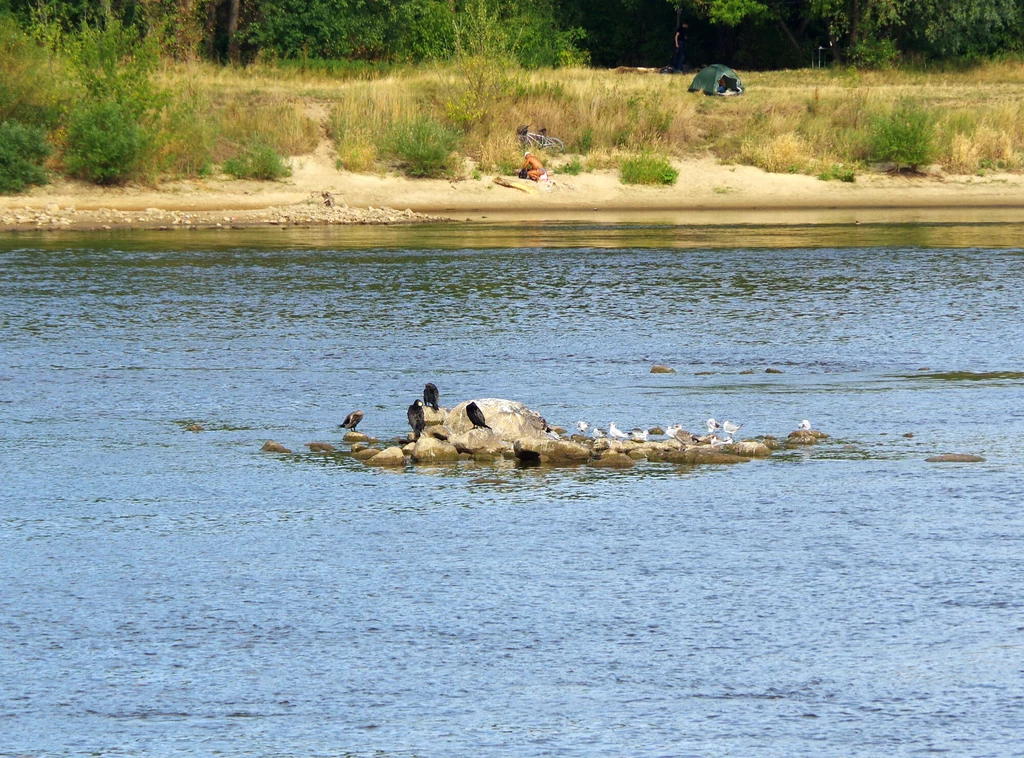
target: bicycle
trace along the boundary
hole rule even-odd
[[[555,150],[559,152],[564,152],[565,147],[563,141],[557,138],[548,136],[546,128],[542,128],[537,132],[530,132],[528,124],[517,129],[517,137],[521,147],[529,149]]]

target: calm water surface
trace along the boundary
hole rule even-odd
[[[1019,226],[742,229],[565,225],[271,232],[236,235],[23,236],[0,239],[0,755],[457,756],[1024,756],[1024,296],[1024,259]],[[363,429],[386,438],[404,431],[404,410],[428,380],[439,385],[444,403],[488,395],[522,400],[555,423],[700,426],[708,415],[744,423],[743,433],[786,435],[803,417],[834,436],[831,443],[736,467],[691,469],[645,463],[629,471],[453,466],[389,472],[305,454],[304,442],[339,439],[337,423],[355,407],[367,411]],[[977,452],[985,463],[936,465],[923,459],[939,452]],[[296,450],[290,457],[260,453],[267,438]],[[651,375],[654,362],[674,365],[677,375]]]

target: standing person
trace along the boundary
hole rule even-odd
[[[680,20],[675,33],[674,39],[675,51],[672,59],[671,66],[674,72],[683,72],[685,64],[685,32],[688,28],[687,24]]]

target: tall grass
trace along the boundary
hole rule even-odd
[[[80,64],[89,60],[35,46],[0,21],[0,116],[44,128],[55,152],[50,165],[73,173],[86,151],[113,148],[100,139],[89,91],[103,91],[110,82],[131,89],[119,102],[126,117],[143,110],[144,129],[137,142],[121,140],[119,155],[99,155],[100,160],[135,161],[130,171],[93,176],[94,181],[116,181],[159,174],[201,175],[258,141],[283,157],[310,153],[329,138],[342,168],[354,171],[381,171],[405,163],[396,157],[394,126],[429,122],[457,134],[459,156],[473,158],[483,171],[505,171],[522,163],[515,129],[525,123],[563,139],[570,154],[585,155],[587,168],[617,168],[630,156],[651,154],[674,158],[707,155],[772,171],[828,175],[864,170],[881,158],[879,135],[902,109],[926,114],[933,149],[924,159],[958,175],[995,170],[1024,171],[1024,64],[1017,61],[989,62],[967,69],[862,71],[844,68],[742,74],[747,94],[734,98],[712,98],[686,92],[690,77],[626,74],[583,68],[496,73],[472,48],[449,64],[395,67],[259,64],[244,68],[164,61],[151,73],[153,90],[110,67],[102,79]],[[122,134],[130,136],[134,129],[127,121]]]

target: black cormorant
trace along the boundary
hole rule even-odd
[[[414,433],[414,439],[418,439],[425,426],[425,418],[423,401],[416,399],[409,407],[407,414],[408,421]]]
[[[352,430],[354,431],[359,423],[364,419],[364,412],[359,409],[348,414],[340,426],[342,428]]]
[[[471,401],[465,408],[467,416],[475,428],[480,427],[490,429],[485,420],[484,414],[476,403]]]
[[[431,407],[435,411],[439,410],[439,391],[435,384],[431,383],[426,383],[423,394],[423,400],[426,405]]]

